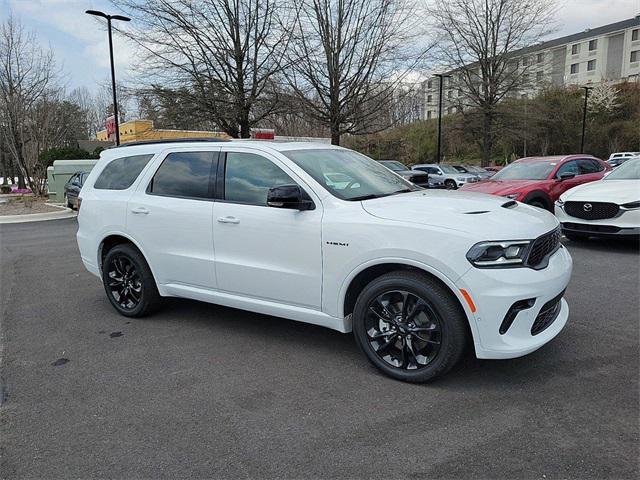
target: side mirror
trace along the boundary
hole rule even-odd
[[[297,185],[284,185],[270,188],[267,195],[267,205],[276,208],[280,208],[302,210],[311,210],[315,209],[315,206],[309,195]]]
[[[575,173],[567,172],[563,173],[558,177],[559,182],[560,181],[562,181],[574,178],[576,176]]]

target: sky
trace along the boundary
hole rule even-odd
[[[93,9],[115,13],[108,0],[0,0],[0,21],[5,20],[10,14],[19,19],[26,28],[35,32],[39,42],[45,47],[50,46],[54,52],[58,65],[64,73],[64,81],[68,89],[85,86],[94,94],[110,79],[108,45],[105,21],[85,14],[84,10]],[[557,21],[558,30],[554,37],[566,35],[633,17],[640,12],[640,0],[560,0]],[[136,61],[135,49],[123,40],[116,37],[114,43],[116,66],[116,77],[125,83],[133,80],[131,67]]]

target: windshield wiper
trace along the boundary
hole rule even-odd
[[[355,197],[348,199],[351,201],[359,201],[371,199],[380,198],[397,194],[410,192],[417,191],[417,189],[414,190],[409,188],[405,188],[400,190],[388,193],[382,194],[369,194]]]

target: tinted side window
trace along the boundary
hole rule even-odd
[[[578,175],[580,174],[578,164],[576,161],[569,161],[561,166],[557,172],[555,177],[559,178],[562,174],[567,173],[573,173],[574,175]]]
[[[276,186],[297,184],[296,182],[271,161],[259,155],[244,153],[229,152],[226,157],[225,178],[225,200],[241,203],[256,205],[266,205],[268,189]]]
[[[153,156],[151,153],[150,155],[139,155],[119,158],[112,161],[104,168],[97,179],[94,184],[94,188],[98,189],[119,190],[123,190],[130,187]]]
[[[587,174],[596,173],[600,171],[600,167],[598,163],[592,160],[585,159],[578,161],[579,165],[580,174]]]
[[[208,198],[212,197],[210,190],[210,178],[214,161],[217,156],[217,152],[175,152],[167,155],[156,172],[148,188],[148,192],[157,195],[199,198]]]

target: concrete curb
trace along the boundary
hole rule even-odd
[[[56,205],[48,204],[62,210],[58,212],[53,212],[29,214],[17,215],[10,215],[0,216],[0,224],[7,224],[22,223],[53,220],[72,218],[77,216],[77,213],[71,209]]]

